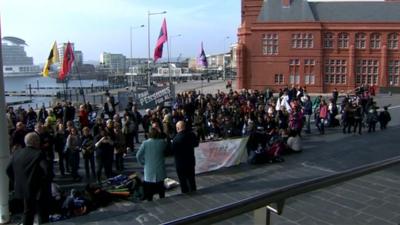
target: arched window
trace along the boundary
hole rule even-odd
[[[370,48],[375,49],[379,49],[380,47],[381,41],[381,37],[379,33],[375,33],[371,34],[370,44]]]
[[[388,41],[387,45],[389,49],[398,49],[398,34],[396,33],[392,33],[388,35]]]
[[[349,37],[348,33],[339,33],[338,38],[338,47],[341,48],[348,48],[349,42]]]
[[[325,33],[324,36],[324,48],[333,48],[333,34],[329,32],[330,33]]]
[[[355,37],[357,38],[355,38],[356,48],[359,49],[365,49],[366,47],[366,34],[364,33],[357,33]]]

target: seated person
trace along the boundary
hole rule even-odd
[[[289,136],[286,143],[288,152],[301,152],[302,150],[301,138],[300,137],[296,131],[292,130],[289,131]]]

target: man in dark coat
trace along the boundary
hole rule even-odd
[[[184,193],[193,192],[197,190],[196,186],[195,175],[195,159],[194,148],[199,145],[199,141],[194,133],[186,129],[184,121],[180,121],[176,124],[177,134],[173,140],[172,145],[172,150],[174,154],[175,158],[175,163],[178,176],[181,188],[181,192]]]
[[[56,119],[63,119],[64,111],[63,107],[59,101],[56,106],[53,109],[53,111],[56,117]]]
[[[33,132],[26,135],[25,140],[25,148],[15,151],[7,168],[7,174],[14,185],[15,194],[16,198],[23,199],[24,203],[23,225],[32,225],[34,221],[34,216],[37,211],[38,214],[39,224],[46,223],[49,221],[48,204],[49,203],[48,199],[51,193],[49,175],[49,164],[40,148],[40,138],[38,134]]]
[[[64,116],[63,114],[64,124],[65,126],[68,121],[74,121],[76,112],[75,108],[72,104],[71,102],[68,102],[65,106],[63,110]]]
[[[11,150],[12,152],[20,148],[24,148],[25,146],[24,138],[27,133],[25,129],[25,125],[21,122],[17,122],[16,126],[16,130],[13,133],[11,137]]]

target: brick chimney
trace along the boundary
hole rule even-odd
[[[285,8],[289,8],[292,2],[292,0],[281,0],[282,2],[282,6]]]
[[[264,2],[264,0],[242,0],[241,6],[242,14],[242,23],[246,22],[249,26],[250,25],[254,22],[255,22],[259,14],[261,9]]]

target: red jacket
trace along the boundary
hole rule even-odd
[[[319,117],[322,119],[326,119],[328,115],[328,106],[326,105],[322,105],[320,106],[320,110]]]
[[[86,110],[81,110],[79,113],[79,120],[82,128],[88,126],[89,126],[88,113]]]

